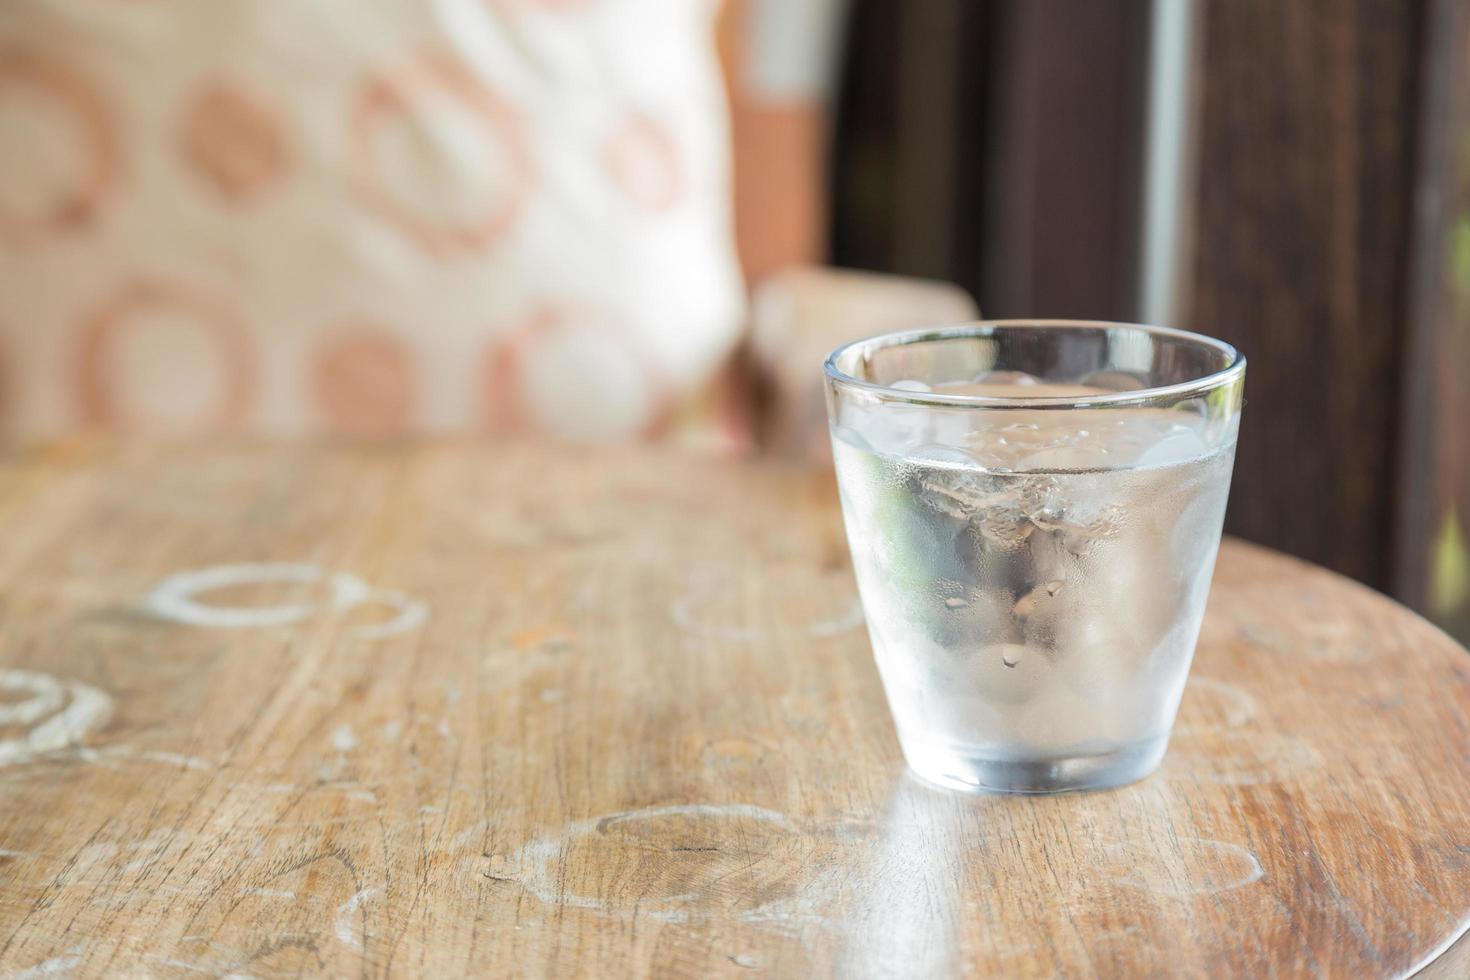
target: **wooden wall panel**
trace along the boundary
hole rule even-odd
[[[1396,484],[1395,455],[1403,348],[1421,4],[1399,0],[1216,0],[1201,5],[1204,33],[1191,326],[1237,343],[1251,360],[1228,530],[1321,563],[1379,587],[1388,587]]]
[[[1411,261],[1412,284],[1403,388],[1404,410],[1397,467],[1400,489],[1395,592],[1465,640],[1470,638],[1470,546],[1466,523],[1470,518],[1470,4],[1463,0],[1432,0],[1425,15],[1421,112],[1419,116],[1417,204]]]

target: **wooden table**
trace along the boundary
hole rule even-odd
[[[1447,638],[1378,594],[1256,547],[1227,543],[1172,750],[1159,774],[1121,791],[1044,798],[968,797],[928,788],[905,775],[861,624],[829,476],[624,451],[605,454],[462,445],[361,449],[76,444],[0,463],[0,976],[554,975],[559,976],[1313,975],[1400,976],[1439,954],[1466,929],[1470,895],[1470,659]]]

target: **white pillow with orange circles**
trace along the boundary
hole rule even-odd
[[[0,11],[0,417],[5,433],[30,439],[89,425],[151,431],[240,430],[275,432],[533,431],[578,438],[627,438],[654,430],[673,403],[714,374],[735,342],[744,301],[731,238],[727,126],[709,0],[316,0],[5,0]]]

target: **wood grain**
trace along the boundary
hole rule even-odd
[[[76,444],[0,463],[0,976],[398,975],[907,976],[1401,976],[1465,930],[1470,898],[1470,659],[1445,636],[1380,596],[1313,567],[1241,544],[1227,544],[1173,746],[1160,773],[1123,791],[1045,798],[969,797],[926,788],[905,775],[859,620],[830,478],[771,464],[720,464],[641,451],[577,452],[453,444],[378,449]],[[248,564],[213,576],[297,579],[194,593],[187,572]]]

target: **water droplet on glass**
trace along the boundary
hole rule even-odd
[[[969,602],[965,597],[953,596],[944,599],[944,605],[950,609],[958,609],[968,606]]]
[[[1002,662],[1005,667],[1010,668],[1015,668],[1019,662],[1020,658],[1020,653],[1008,651],[1002,654]]]

